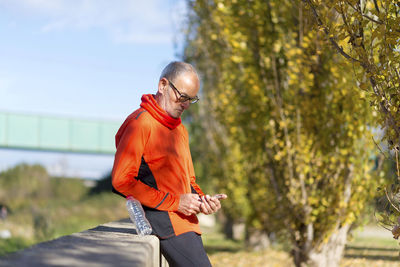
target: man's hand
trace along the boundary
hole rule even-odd
[[[180,212],[188,216],[193,215],[191,214],[196,214],[200,212],[200,206],[201,202],[199,200],[199,195],[195,194],[187,193],[189,194],[184,194],[180,195],[180,200],[178,210],[178,212]]]
[[[206,195],[201,197],[202,202],[200,207],[200,211],[205,214],[208,215],[217,212],[221,207],[221,205],[219,199],[225,199],[228,197],[224,194],[217,194],[219,195],[212,196]]]

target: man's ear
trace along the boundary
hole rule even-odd
[[[161,78],[158,85],[158,92],[159,94],[164,95],[166,94],[167,86],[168,86],[168,82],[166,78]]]

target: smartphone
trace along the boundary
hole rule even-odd
[[[217,194],[212,197],[214,197],[218,199],[223,199],[223,196],[225,195],[221,194]],[[202,202],[202,199],[199,197],[198,201]]]

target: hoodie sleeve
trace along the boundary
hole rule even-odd
[[[112,172],[112,185],[118,192],[126,196],[132,196],[140,201],[145,206],[167,211],[177,211],[179,204],[179,197],[166,192],[161,191],[151,187],[138,180],[137,178],[145,146],[149,137],[151,130],[151,125],[148,120],[144,119],[143,116],[139,120],[140,112],[138,116],[135,112],[132,117],[127,119],[121,127],[116,136],[116,142],[117,150],[115,156],[114,164]]]

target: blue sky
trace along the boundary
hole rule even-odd
[[[155,92],[160,72],[165,65],[172,60],[180,59],[175,55],[180,53],[182,48],[181,24],[183,25],[186,11],[184,0],[151,0],[144,1],[130,0],[0,0],[0,111],[85,118],[106,119],[121,121],[131,112],[137,108],[142,94]],[[112,164],[112,157],[94,157],[52,153],[0,150],[0,170],[22,161],[42,163],[54,172],[58,168],[75,175],[92,176],[96,172],[104,172],[108,167],[98,167]],[[92,175],[82,174],[91,168]]]

